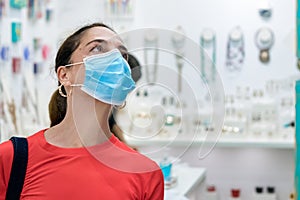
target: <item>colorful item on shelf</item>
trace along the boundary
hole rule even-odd
[[[275,40],[273,31],[269,28],[267,27],[263,27],[259,29],[258,30],[255,35],[255,43],[259,50],[260,50],[259,57],[260,61],[263,63],[268,63],[270,60],[270,50],[273,45]]]
[[[10,5],[12,8],[19,9],[23,8],[27,6],[27,0],[10,0]]]
[[[8,61],[9,57],[9,47],[7,46],[2,46],[1,49],[0,53],[2,61]]]
[[[28,18],[31,19],[35,20],[38,19],[42,18],[43,14],[42,12],[42,8],[44,3],[44,1],[40,0],[28,0]]]
[[[50,22],[52,20],[53,16],[53,9],[49,8],[47,8],[46,11],[46,15],[45,19],[46,17],[46,22]]]
[[[244,35],[242,30],[239,26],[235,26],[230,32],[228,36],[227,46],[226,61],[226,65],[227,69],[231,72],[236,71],[240,71],[242,68],[244,61],[245,57],[244,42]]]
[[[13,57],[12,60],[12,71],[15,75],[16,74],[20,73],[21,67],[21,58],[15,57]]]
[[[49,46],[47,45],[43,45],[42,48],[42,56],[44,60],[47,60],[49,56],[50,50]]]
[[[168,158],[166,157],[165,157],[160,161],[159,165],[162,171],[164,178],[165,181],[168,181],[172,176],[172,164]]]
[[[24,59],[25,61],[29,61],[30,57],[30,50],[28,46],[27,46],[25,47],[24,48],[23,53]]]
[[[215,185],[208,185],[206,188],[205,196],[205,200],[217,200],[219,199],[218,196],[217,192],[216,187]]]
[[[28,18],[30,19],[34,18],[35,13],[34,8],[34,4],[35,0],[28,0]]]
[[[33,46],[35,51],[36,51],[41,48],[41,38],[33,38]]]
[[[231,189],[231,200],[234,200],[232,199],[236,200],[240,200],[240,193],[241,193],[240,189],[236,188],[232,188],[234,189]]]
[[[5,0],[0,0],[0,20],[5,14],[6,4]]]
[[[127,17],[132,15],[133,13],[133,0],[107,0],[107,15],[110,17]]]
[[[43,6],[44,2],[43,0],[36,0],[37,2],[35,4],[35,8],[36,6],[35,11],[36,11],[35,16],[36,19],[41,19],[43,16],[42,8],[44,5]]]
[[[33,65],[33,74],[36,75],[41,73],[43,68],[42,67],[42,63],[40,63],[34,62]]]
[[[15,43],[19,42],[21,39],[21,29],[22,25],[21,22],[12,22],[11,24],[11,28],[12,32],[10,33],[12,33],[11,38],[12,36],[12,42]]]

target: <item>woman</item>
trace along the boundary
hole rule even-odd
[[[157,165],[152,161],[128,147],[117,139],[110,131],[108,121],[112,106],[122,106],[128,93],[134,89],[134,82],[131,77],[129,67],[126,61],[127,55],[126,49],[114,31],[104,24],[98,23],[83,27],[67,38],[58,50],[55,67],[60,86],[53,96],[58,104],[55,111],[62,114],[56,120],[56,125],[28,137],[28,162],[25,179],[20,199],[52,199],[107,199],[112,200],[117,199],[142,200],[140,199],[162,200],[164,187],[162,172]],[[8,141],[0,144],[0,199],[4,199],[11,169],[11,165],[13,158],[13,152],[12,143]]]

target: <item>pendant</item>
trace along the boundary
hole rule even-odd
[[[158,36],[156,32],[153,30],[151,29],[147,31],[144,38],[144,46],[145,44],[144,53],[144,59],[146,66],[145,68],[146,72],[146,81],[151,84],[155,84],[157,79],[157,75],[158,59]],[[150,58],[152,54],[152,60],[153,60],[150,64],[149,61],[149,56]],[[151,66],[153,66],[153,67],[152,71],[150,71]]]
[[[259,60],[263,63],[268,63],[270,60],[270,50],[274,43],[274,35],[273,31],[269,28],[265,27],[261,27],[256,33],[255,37],[255,41],[256,45],[260,51],[259,56]]]
[[[177,68],[178,78],[177,83],[178,81],[178,92],[181,93],[182,89],[182,76],[183,60],[184,54],[183,50],[185,42],[184,30],[183,30],[181,26],[178,26],[172,37],[172,43],[175,50],[175,56]]]

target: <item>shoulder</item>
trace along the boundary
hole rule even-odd
[[[0,144],[0,164],[7,163],[11,163],[13,159],[14,154],[13,145],[11,141],[9,140],[6,141]],[[37,140],[40,134],[42,134],[44,130],[42,130],[36,133],[35,133],[27,138],[28,142],[31,142]]]
[[[43,136],[44,132],[48,129],[41,129],[43,130],[38,130],[40,131],[36,132],[29,136],[27,138],[28,141],[32,141],[39,140],[39,138]]]
[[[0,144],[0,188],[6,188],[9,180],[10,174],[13,158],[14,155],[12,142],[8,140]],[[7,190],[0,190],[0,199],[6,193],[2,193],[6,191]]]
[[[6,141],[0,144],[0,157],[1,161],[7,160],[5,161],[12,160],[13,156],[13,146],[11,141],[9,140],[7,141]]]
[[[131,148],[117,139],[114,135],[110,139],[110,145],[107,145],[105,149],[101,148],[91,149],[90,153],[99,161],[105,165],[111,168],[127,173],[144,173],[155,172],[160,170],[159,166],[152,160]]]

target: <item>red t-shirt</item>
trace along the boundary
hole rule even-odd
[[[40,200],[63,200],[70,199],[74,200],[78,199],[99,200],[163,200],[164,194],[164,186],[162,173],[158,165],[153,161],[128,147],[113,136],[105,143],[88,148],[63,148],[52,145],[45,140],[44,135],[44,129],[28,138],[28,163],[24,185],[21,195],[21,199]],[[11,141],[0,144],[0,200],[4,200],[10,174],[13,157],[13,147]]]

